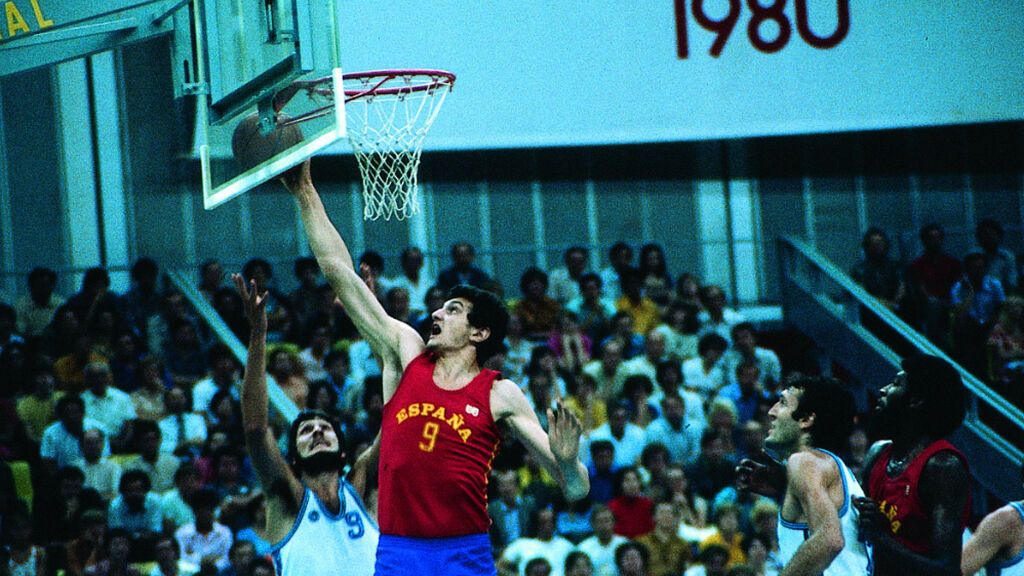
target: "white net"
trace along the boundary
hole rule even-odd
[[[361,78],[345,78],[346,110],[348,136],[358,163],[362,179],[364,203],[364,219],[405,219],[419,211],[417,176],[424,138],[435,120],[452,85],[450,76],[433,75],[417,72],[391,76],[368,75]]]

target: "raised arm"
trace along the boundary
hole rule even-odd
[[[521,390],[509,379],[495,382],[492,392],[492,409],[496,419],[504,422],[523,443],[533,456],[557,481],[566,499],[571,502],[580,500],[587,496],[590,488],[588,472],[578,457],[582,427],[576,417],[559,402],[557,409],[548,411],[549,430],[546,434]]]
[[[246,445],[254,468],[265,491],[271,496],[291,496],[286,504],[297,509],[303,493],[303,488],[283,458],[271,432],[268,421],[268,397],[265,373],[265,350],[267,327],[267,319],[265,306],[267,294],[257,294],[254,281],[248,289],[241,275],[233,274],[232,279],[242,299],[250,326],[250,338],[241,398],[241,406]]]
[[[998,554],[1012,545],[1016,526],[1019,521],[1017,512],[1011,506],[1004,506],[984,518],[973,535],[963,548],[961,563],[961,571],[964,576],[970,576],[978,572],[993,560]]]
[[[788,490],[798,500],[807,520],[810,536],[800,545],[788,564],[783,569],[780,576],[815,575],[823,573],[842,550],[845,544],[841,529],[839,516],[828,490],[830,461],[824,461],[809,453],[799,452],[790,457],[787,464]]]
[[[325,276],[361,335],[365,338],[384,364],[396,364],[399,370],[413,357],[423,350],[423,342],[413,328],[390,317],[356,270],[347,246],[330,220],[322,202],[312,182],[307,161],[297,176],[282,179],[282,183],[294,196],[298,202],[308,242]],[[385,391],[385,401],[391,396]]]

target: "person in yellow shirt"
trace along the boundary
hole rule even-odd
[[[699,547],[701,551],[712,545],[718,545],[728,550],[729,554],[728,568],[746,563],[746,556],[742,547],[743,536],[739,529],[739,508],[729,502],[718,506],[713,513],[713,519],[716,529],[714,533],[702,541]]]
[[[642,294],[642,279],[638,270],[630,268],[622,276],[623,295],[616,302],[616,310],[628,313],[634,319],[634,332],[641,334],[646,334],[660,323],[661,313],[656,303]]]
[[[671,502],[663,502],[656,505],[654,512],[655,529],[649,533],[639,537],[637,541],[646,548],[649,554],[648,573],[652,576],[675,576],[683,573],[691,556],[689,543],[677,535],[680,518],[676,509]]]
[[[42,364],[36,368],[32,379],[33,385],[32,393],[19,399],[16,406],[17,413],[24,425],[26,432],[35,443],[40,443],[45,429],[56,420],[55,407],[57,402],[63,394],[54,392],[56,381],[52,370],[48,364]]]
[[[580,421],[585,431],[593,430],[607,422],[607,407],[605,401],[599,397],[596,391],[596,380],[588,374],[582,374],[577,380],[577,386],[575,392],[564,400],[565,407],[572,411]]]

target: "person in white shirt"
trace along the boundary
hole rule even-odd
[[[106,437],[103,431],[95,427],[84,431],[81,440],[81,449],[83,456],[76,464],[83,472],[86,478],[83,486],[94,489],[108,502],[117,496],[122,469],[118,464],[104,455],[104,448],[106,444]]]
[[[198,566],[180,559],[180,550],[177,542],[172,536],[161,536],[155,543],[154,550],[155,564],[147,576],[192,576],[200,571]]]
[[[683,363],[682,368],[685,386],[689,389],[698,392],[706,400],[715,394],[726,382],[724,368],[721,360],[728,347],[728,341],[717,333],[710,333],[701,337],[698,346],[699,356]]]
[[[169,414],[158,422],[162,439],[160,451],[169,454],[184,455],[193,450],[198,451],[207,438],[207,428],[205,418],[201,415],[186,411],[191,404],[188,396],[189,392],[184,388],[176,386],[165,392],[165,406]]]
[[[627,244],[621,241],[614,244],[609,251],[609,266],[600,270],[600,275],[602,279],[605,296],[613,301],[617,300],[622,294],[622,289],[620,279],[621,274],[631,268],[633,257],[633,249]]]
[[[45,268],[34,268],[28,275],[29,293],[18,300],[14,305],[17,321],[17,332],[28,338],[41,336],[53,318],[56,311],[65,301],[62,297],[54,293],[57,277],[55,271]]]
[[[152,490],[158,494],[162,494],[174,488],[174,476],[181,462],[173,455],[159,451],[162,441],[159,427],[154,421],[140,420],[135,423],[133,432],[135,449],[138,454],[122,463],[124,470],[140,469],[146,472],[152,483]]]
[[[563,255],[564,266],[552,270],[549,276],[549,293],[552,298],[564,306],[580,296],[580,288],[579,281],[586,270],[589,260],[589,251],[583,246],[573,246],[566,250]]]
[[[521,576],[525,576],[526,565],[535,558],[543,558],[551,564],[551,576],[562,576],[566,558],[574,549],[573,544],[564,538],[555,534],[555,518],[554,511],[549,508],[537,509],[531,516],[530,523],[530,536],[516,539],[506,547],[498,563],[516,567],[517,573]]]
[[[607,440],[613,444],[615,452],[613,465],[615,469],[637,465],[645,444],[645,434],[643,428],[629,422],[629,407],[625,402],[617,401],[608,407],[608,413],[609,421],[594,430],[586,441],[588,445],[585,450],[582,446],[580,450],[581,457],[587,459],[586,465],[590,465],[589,444],[597,440]]]
[[[756,345],[756,334],[753,324],[746,322],[742,322],[733,326],[731,331],[732,347],[723,357],[724,372],[730,379],[734,377],[737,367],[745,360],[755,361],[760,371],[759,383],[767,390],[774,390],[782,380],[782,368],[777,354],[771,350]]]
[[[688,465],[696,459],[700,452],[700,437],[702,433],[702,428],[690,426],[685,422],[686,404],[682,397],[669,395],[664,397],[661,402],[662,413],[660,417],[651,422],[645,430],[645,443],[649,445],[656,442],[663,444],[668,449],[670,462],[678,464]]]
[[[613,514],[605,505],[594,505],[591,514],[591,523],[594,535],[584,540],[578,545],[577,549],[587,554],[592,563],[594,576],[617,576],[617,571],[615,564],[615,551],[618,546],[630,540],[613,532],[615,519]]]
[[[85,430],[94,428],[106,432],[104,425],[98,421],[84,417],[85,407],[84,401],[77,395],[69,394],[61,398],[57,403],[55,411],[59,419],[44,430],[40,447],[40,456],[54,471],[73,464],[83,458],[80,441]],[[110,455],[109,443],[105,442],[103,455]]]
[[[583,368],[582,373],[591,376],[595,383],[597,394],[606,401],[611,399],[616,374],[622,362],[622,346],[616,340],[608,340],[603,344],[600,359],[591,360]]]
[[[309,328],[309,345],[299,353],[299,360],[306,378],[310,382],[326,379],[327,373],[324,367],[326,356],[330,353],[331,339],[330,321],[325,317]]]
[[[644,342],[645,354],[625,361],[616,370],[611,395],[616,396],[622,393],[623,384],[628,377],[637,375],[646,376],[653,384],[657,379],[657,364],[665,359],[665,350],[666,340],[663,333],[652,329],[646,335]]]
[[[214,345],[207,354],[209,370],[209,376],[196,382],[192,390],[193,402],[192,411],[198,414],[210,414],[210,403],[215,394],[221,390],[230,390],[232,395],[235,399],[239,398],[238,388],[239,382],[238,373],[239,365],[228,347],[221,345]]]
[[[697,334],[701,336],[714,332],[729,341],[732,327],[745,320],[742,314],[725,306],[726,301],[725,294],[721,287],[713,285],[702,286],[699,293],[701,302],[704,308],[699,315],[701,327]]]
[[[425,277],[422,273],[424,258],[421,250],[416,247],[406,247],[400,255],[400,263],[402,270],[402,274],[391,279],[385,280],[383,287],[387,290],[398,287],[406,289],[408,293],[411,317],[417,317],[433,311],[426,310],[425,299],[428,291],[433,284],[432,279]]]
[[[129,394],[111,386],[112,376],[109,366],[104,362],[92,362],[85,366],[83,373],[87,390],[81,394],[85,407],[85,413],[87,417],[102,423],[105,431],[113,437],[120,435],[126,422],[136,417],[135,409]]]
[[[229,551],[234,538],[229,528],[215,521],[214,517],[219,501],[217,494],[213,489],[203,488],[192,499],[192,505],[195,521],[177,528],[174,535],[182,552],[182,560],[201,567],[203,571],[220,571],[229,565]]]

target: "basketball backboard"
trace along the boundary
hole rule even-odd
[[[235,0],[193,0],[187,15],[189,26],[176,25],[174,48],[176,97],[197,97],[194,153],[200,159],[205,208],[210,209],[277,176],[346,136],[344,101],[334,103],[332,112],[289,129],[288,138],[280,138],[274,112],[295,118],[323,105],[304,98],[292,98],[283,109],[275,110],[273,96],[299,79],[334,77],[341,94],[340,42],[336,0],[262,0],[242,3]],[[252,140],[254,121],[262,140],[257,147],[248,146]]]

